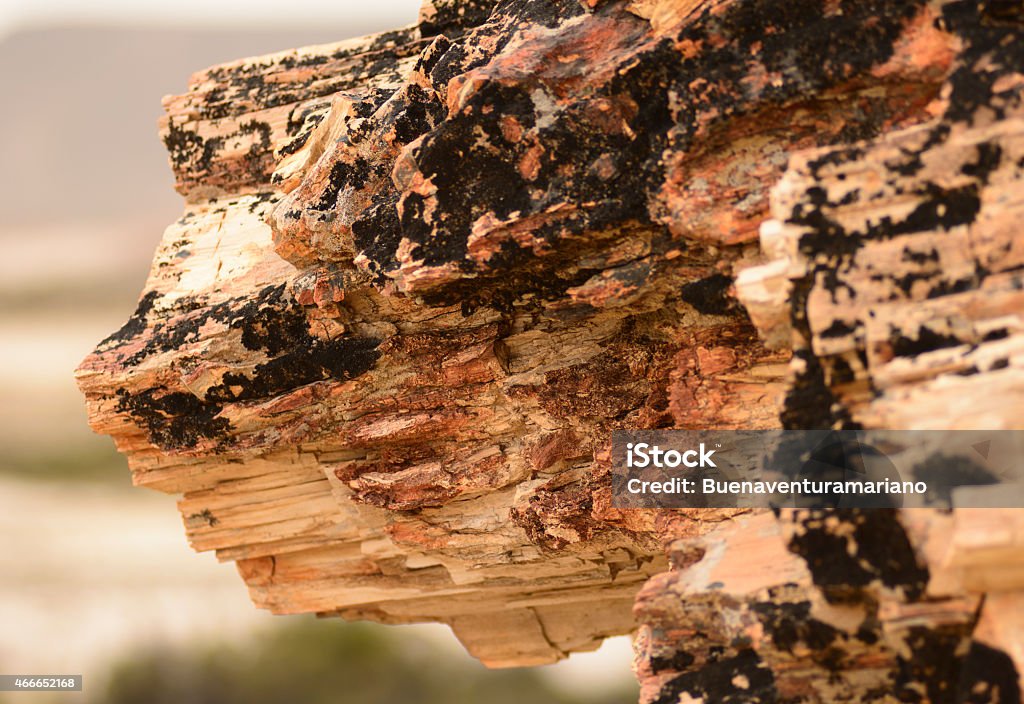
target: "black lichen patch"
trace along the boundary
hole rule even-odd
[[[990,143],[977,144],[977,161],[961,166],[961,172],[977,179],[982,183],[987,183],[990,174],[1000,165],[1002,158],[1002,149],[999,145]]]
[[[135,311],[121,328],[100,342],[98,348],[102,349],[117,344],[121,344],[134,339],[144,332],[148,324],[148,317],[160,295],[155,291],[148,291],[140,300]]]
[[[897,221],[887,215],[867,225],[863,231],[848,231],[825,213],[826,209],[831,206],[824,191],[816,186],[807,190],[804,201],[796,205],[789,219],[793,223],[807,226],[811,230],[799,239],[800,252],[812,260],[819,254],[826,252],[833,254],[830,267],[856,253],[868,241],[885,241],[903,235],[926,231],[947,231],[955,227],[973,223],[980,209],[980,201],[977,183],[949,190],[931,183],[922,185],[917,195],[922,199],[912,212]]]
[[[894,337],[891,341],[892,353],[898,357],[914,357],[920,354],[941,349],[953,347],[963,344],[963,341],[952,335],[938,333],[926,327],[921,327],[916,338],[911,338],[901,335]]]
[[[967,45],[959,60],[960,67],[949,78],[950,91],[949,104],[945,117],[949,121],[973,124],[979,116],[1003,119],[1009,109],[1019,107],[1021,103],[1021,90],[1012,84],[1003,90],[997,90],[1000,78],[1024,65],[1024,28],[1020,21],[1019,2],[1014,12],[1006,12],[1004,2],[978,2],[974,0],[958,0],[943,5],[942,24],[946,29],[959,35]]]
[[[692,699],[719,704],[768,704],[778,702],[779,697],[771,670],[763,664],[757,653],[752,650],[743,650],[732,656],[725,656],[712,653],[701,667],[673,678],[661,686],[660,695],[653,704],[676,704],[686,695]]]
[[[757,615],[776,649],[792,654],[798,645],[810,649],[814,661],[830,670],[835,671],[841,668],[845,653],[841,646],[845,637],[838,629],[811,617],[811,602],[763,602],[752,605],[752,609]]]
[[[496,0],[431,0],[431,5],[434,11],[430,18],[420,23],[419,27],[423,36],[432,36],[444,33],[451,35],[463,32],[484,22],[488,19],[496,4]]]
[[[184,169],[189,167],[201,169],[209,168],[214,155],[221,145],[218,141],[205,139],[193,131],[188,130],[170,121],[163,142],[169,153],[172,165],[177,169]]]
[[[958,683],[963,662],[963,655],[968,642],[968,629],[963,626],[941,626],[933,628],[917,626],[909,628],[904,639],[909,656],[898,656],[898,667],[896,676],[895,689],[898,699],[903,702],[927,702],[931,704],[958,704],[964,700],[958,698]]]
[[[216,518],[210,509],[207,508],[200,512],[194,513],[188,516],[188,520],[202,520],[210,527],[214,527],[220,522],[218,518]]]
[[[231,373],[225,374],[221,384],[207,390],[206,400],[222,402],[244,400],[273,396],[312,382],[328,379],[351,379],[364,373],[374,366],[379,356],[379,340],[345,335],[327,340],[312,335],[304,309],[292,300],[282,285],[264,288],[258,296],[224,310],[210,311],[212,319],[227,323],[230,328],[241,331],[241,342],[248,350],[262,352],[272,358],[255,368],[251,376]]]
[[[935,453],[913,467],[913,473],[916,480],[926,482],[929,488],[924,497],[927,503],[951,506],[951,489],[960,486],[975,486],[996,484],[1000,481],[994,474],[967,457],[960,455],[949,456],[942,453]]]
[[[929,575],[928,570],[920,564],[905,531],[898,521],[896,512],[889,509],[845,509],[823,510],[812,509],[795,512],[793,519],[797,526],[788,546],[791,551],[805,559],[815,584],[821,588],[827,599],[838,602],[863,600],[865,589],[874,582],[901,591],[906,599],[913,601],[922,597]]]
[[[918,265],[933,264],[938,264],[939,260],[939,251],[935,248],[930,248],[927,252],[913,251],[908,249],[904,249],[902,257],[903,261],[912,263]]]
[[[805,361],[802,370],[796,375],[786,396],[780,418],[783,427],[787,429],[806,430],[829,429],[837,415],[835,410],[836,400],[826,382],[825,371],[819,359],[808,350],[800,350],[794,351],[794,358]]]
[[[286,284],[265,287],[252,296],[234,298],[203,309],[200,301],[182,310],[179,305],[174,312],[180,314],[170,322],[155,324],[144,346],[122,362],[127,366],[136,365],[155,354],[175,351],[200,339],[200,331],[207,323],[216,322],[240,331],[242,344],[249,350],[266,352],[271,357],[287,352],[297,354],[301,349],[323,361],[325,368],[342,370],[346,365],[339,361],[347,346],[356,357],[366,356],[376,345],[375,341],[359,341],[347,336],[326,342],[311,335],[303,307],[297,304],[286,290]],[[151,300],[140,304],[141,316],[137,313],[130,322],[129,332],[144,329],[145,325],[140,322],[154,305]],[[349,378],[369,368],[364,361],[353,360],[344,378]]]
[[[652,673],[657,674],[667,671],[670,672],[681,672],[689,668],[695,662],[695,656],[683,650],[679,650],[670,655],[656,656],[651,657],[649,661]]]
[[[122,389],[118,391],[117,411],[127,413],[147,431],[151,442],[166,451],[182,449],[193,447],[202,440],[218,440],[226,437],[232,429],[228,420],[218,416],[224,408],[222,404],[204,402],[188,392],[170,392],[164,387],[132,394]]]
[[[307,346],[297,346],[256,367],[251,375],[229,373],[222,376],[222,383],[207,390],[205,397],[207,401],[227,402],[269,397],[311,383],[328,379],[345,380],[359,376],[373,367],[379,356],[377,340],[364,338],[343,338],[327,341],[311,338]]]
[[[709,277],[685,284],[681,288],[680,296],[682,300],[692,306],[700,313],[710,315],[725,315],[736,312],[739,308],[736,300],[728,294],[732,283],[732,278],[722,274],[714,274]]]
[[[171,392],[164,388],[134,394],[120,393],[118,410],[128,413],[148,430],[152,442],[165,449],[179,449],[193,446],[202,439],[224,438],[231,429],[227,420],[218,417],[225,403],[276,396],[307,384],[328,379],[344,380],[354,378],[373,368],[379,356],[379,340],[345,335],[325,340],[311,333],[304,308],[296,303],[282,285],[266,287],[253,297],[235,299],[179,316],[173,324],[156,324],[144,348],[122,363],[137,364],[152,354],[179,350],[182,346],[199,340],[201,328],[212,320],[240,332],[241,343],[248,350],[265,354],[269,359],[255,367],[251,374],[228,373],[201,398],[187,392]]]
[[[836,318],[831,325],[820,333],[822,338],[840,338],[849,336],[856,332],[857,327]]]
[[[526,129],[534,126],[533,103],[528,92],[521,88],[488,83],[474,98],[475,105],[459,116],[451,116],[421,143],[415,155],[420,172],[437,187],[436,206],[439,211],[435,217],[443,224],[431,226],[425,217],[428,206],[426,197],[411,192],[403,200],[401,223],[403,235],[419,246],[412,254],[431,265],[463,261],[470,227],[477,218],[491,211],[498,220],[508,218],[513,211],[526,212],[532,207],[527,185],[517,170],[514,151],[495,148],[495,140],[502,139],[501,120],[503,116],[515,116]]]
[[[959,685],[954,701],[965,704],[1019,704],[1022,700],[1020,685],[1020,676],[1011,657],[1005,652],[990,647],[978,642],[973,642],[962,664]]]

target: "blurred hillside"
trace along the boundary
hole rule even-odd
[[[4,154],[3,186],[0,193],[3,234],[10,236],[13,228],[56,222],[72,224],[88,221],[144,218],[163,224],[180,212],[179,200],[171,188],[172,179],[156,129],[163,95],[184,92],[189,74],[212,64],[308,44],[327,42],[390,28],[392,24],[387,17],[376,23],[365,20],[346,27],[327,26],[317,31],[288,30],[239,31],[130,28],[74,27],[24,30],[5,37],[0,44],[0,79],[5,90],[5,110],[0,111],[0,153]]]

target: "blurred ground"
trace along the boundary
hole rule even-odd
[[[224,704],[267,701],[329,701],[498,702],[498,691],[518,692],[530,702],[628,702],[636,700],[628,639],[613,639],[597,654],[579,655],[559,665],[513,674],[483,671],[442,626],[391,627],[353,626],[337,621],[274,617],[253,608],[234,569],[188,549],[173,498],[129,487],[128,471],[109,440],[90,434],[72,373],[79,360],[133,311],[162,228],[181,212],[156,128],[162,94],[184,91],[188,74],[212,63],[390,28],[413,20],[418,2],[411,0],[407,17],[388,15],[315,31],[281,29],[260,31],[90,27],[39,28],[0,35],[0,77],[6,92],[0,123],[0,385],[0,674],[84,673],[87,692],[57,701]],[[396,686],[373,689],[360,674],[373,669],[342,667],[335,659],[370,649],[391,679],[419,690],[410,692]],[[288,670],[311,685],[295,698],[272,698],[289,689]],[[0,701],[55,701],[42,694],[0,695]],[[285,663],[278,671],[265,665],[268,659]],[[252,680],[262,699],[240,683]],[[153,694],[153,686],[166,689],[164,699]],[[301,652],[305,666],[287,658]],[[351,680],[341,693],[339,678]]]
[[[536,669],[522,680],[486,670],[466,654],[444,625],[390,627],[297,617],[276,617],[254,608],[231,565],[218,565],[211,554],[196,555],[186,546],[173,497],[96,480],[41,481],[0,475],[0,534],[4,540],[0,564],[0,672],[85,674],[87,701],[106,701],[101,694],[111,677],[140,679],[135,688],[155,687],[161,678],[151,670],[156,659],[175,671],[173,679],[187,679],[191,667],[203,695],[216,685],[216,671],[209,671],[209,652],[233,651],[218,663],[228,689],[260,676],[245,669],[246,658],[257,658],[282,638],[302,638],[343,648],[350,638],[370,638],[397,660],[390,678],[415,677],[415,672],[403,674],[408,652],[427,652],[430,668],[443,667],[473,678],[485,689],[493,682],[521,682],[536,688],[533,704],[549,701],[633,702],[637,694],[628,670],[630,655],[628,639],[613,639],[599,653],[577,655],[558,665]],[[147,698],[126,698],[124,702],[192,701],[188,699],[160,698],[152,690]],[[294,676],[309,678],[317,659],[313,658]],[[247,701],[224,696],[194,700],[198,702]],[[84,701],[77,693],[57,701]],[[346,701],[377,701],[368,695]],[[433,701],[425,695],[408,703]],[[320,667],[334,669],[330,662],[320,662]]]

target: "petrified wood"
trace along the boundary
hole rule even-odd
[[[473,654],[493,666],[549,662],[635,628],[638,617],[637,666],[645,701],[1013,701],[1024,664],[1020,626],[991,612],[1022,612],[1024,541],[1019,513],[1005,512],[1009,533],[988,537],[983,514],[929,512],[773,513],[620,511],[610,501],[610,431],[621,428],[1021,427],[1022,217],[1024,17],[1016,3],[937,0],[701,0],[448,2],[427,3],[414,28],[221,65],[193,75],[187,94],[167,98],[161,127],[186,213],[166,231],[136,313],[81,364],[78,376],[95,430],[113,435],[138,484],[177,494],[191,545],[236,562],[256,604],[279,613],[313,612],[386,622],[445,621]]]

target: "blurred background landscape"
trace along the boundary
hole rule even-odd
[[[327,3],[314,0],[144,3],[0,0],[0,80],[5,88],[0,135],[0,456],[0,674],[84,674],[86,692],[62,696],[0,693],[0,702],[45,701],[205,704],[292,702],[512,703],[635,702],[628,639],[612,639],[597,653],[576,656],[553,667],[487,672],[440,626],[386,627],[301,617],[277,617],[255,610],[233,568],[189,550],[172,497],[130,488],[128,470],[108,439],[90,433],[72,371],[97,341],[119,327],[134,309],[161,232],[182,210],[156,129],[162,95],[184,92],[189,73],[222,61],[389,29],[415,21],[419,0],[377,0],[373,3]]]

